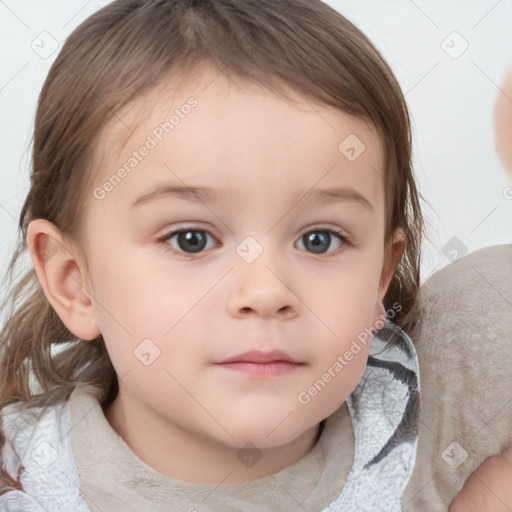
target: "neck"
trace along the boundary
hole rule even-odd
[[[137,456],[145,463],[164,476],[189,482],[204,483],[235,483],[259,479],[279,471],[303,458],[312,450],[319,438],[321,432],[320,425],[314,426],[286,445],[264,449],[228,446],[212,438],[194,434],[178,425],[157,417],[151,409],[124,399],[118,394],[113,403],[105,409],[104,413],[111,426],[123,439]]]

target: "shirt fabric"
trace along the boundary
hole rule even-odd
[[[10,477],[15,489],[0,496],[0,512],[122,512],[139,511],[227,512],[244,510],[285,512],[301,510],[324,512],[351,511],[400,512],[400,498],[414,468],[418,440],[420,389],[418,361],[414,346],[406,333],[388,320],[382,329],[373,335],[367,364],[360,382],[344,404],[326,420],[317,443],[305,457],[276,473],[254,481],[223,484],[192,483],[166,477],[143,462],[108,423],[94,389],[76,388],[66,402],[52,407],[36,422],[34,410],[19,414],[14,403],[1,411],[1,461],[3,473]],[[392,336],[398,336],[399,344],[387,343]]]

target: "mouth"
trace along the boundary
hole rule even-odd
[[[283,375],[291,372],[301,367],[304,363],[299,362],[284,352],[280,351],[265,352],[257,351],[251,351],[228,358],[214,364],[224,369],[243,373],[249,376],[258,377],[271,377]]]

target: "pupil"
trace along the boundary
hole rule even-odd
[[[312,246],[313,252],[319,253],[323,253],[322,245],[324,250],[329,246],[330,238],[330,234],[323,231],[312,233],[306,236],[306,247],[308,242],[311,242]]]
[[[205,248],[206,242],[206,237],[202,235],[200,231],[189,231],[178,234],[178,242],[180,245],[180,247],[186,251],[188,249],[192,249],[188,252],[199,252]]]

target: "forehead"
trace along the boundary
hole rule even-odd
[[[125,169],[122,187],[116,187],[111,196],[132,203],[142,191],[150,189],[155,183],[165,181],[177,184],[230,190],[235,195],[243,196],[243,190],[251,189],[251,194],[276,198],[275,191],[296,198],[300,190],[349,185],[363,193],[374,206],[376,212],[383,209],[384,195],[384,165],[381,143],[374,127],[335,108],[303,96],[288,88],[284,97],[257,84],[231,80],[206,65],[188,76],[176,76],[137,100],[115,116],[102,133],[97,149],[100,159],[96,184],[105,183],[121,169]]]

